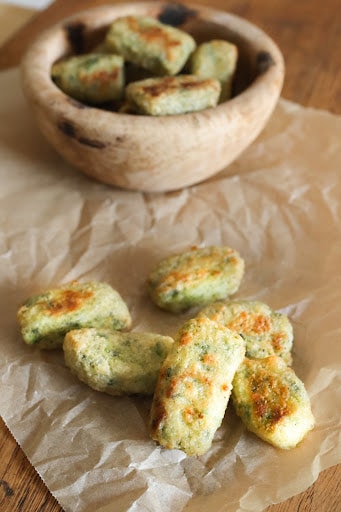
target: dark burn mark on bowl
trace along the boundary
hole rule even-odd
[[[82,53],[84,49],[85,41],[84,32],[85,34],[85,24],[81,22],[74,22],[68,24],[64,26],[64,30],[65,30],[67,38],[73,50],[73,53],[78,54]]]
[[[270,53],[266,51],[260,51],[257,56],[257,64],[258,72],[261,74],[266,72],[271,66],[275,65],[275,62],[272,57]]]
[[[57,126],[59,130],[69,137],[74,138],[76,138],[76,132],[74,127],[73,124],[67,121],[60,121]]]
[[[81,137],[77,138],[78,142],[84,145],[91,146],[89,147],[100,149],[105,148],[106,144],[98,140],[85,138],[86,137]]]
[[[88,146],[93,148],[100,149],[105,148],[106,144],[98,140],[94,139],[90,139],[82,136],[78,136],[76,130],[74,126],[71,122],[65,120],[58,122],[58,129],[67,136],[78,141],[80,144]]]
[[[158,20],[163,23],[176,27],[182,25],[191,18],[196,16],[197,11],[189,8],[184,5],[177,3],[170,3],[165,6],[158,16]]]

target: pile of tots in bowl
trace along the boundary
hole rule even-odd
[[[197,44],[193,37],[184,31],[161,22],[149,16],[126,16],[115,19],[108,29],[104,40],[89,53],[62,58],[52,66],[51,75],[53,82],[66,94],[89,105],[100,106],[123,113],[158,116],[180,114],[197,111],[215,106],[231,97],[232,85],[237,65],[238,51],[236,45],[224,40],[217,39]]]
[[[150,299],[158,307],[175,315],[187,312],[194,313],[182,326],[174,338],[156,333],[134,331],[128,307],[118,292],[108,284],[94,281],[82,283],[75,281],[31,297],[20,307],[17,316],[24,342],[42,349],[63,349],[65,364],[76,377],[93,389],[116,396],[129,395],[152,395],[150,417],[150,436],[165,448],[182,450],[189,456],[201,455],[210,449],[216,431],[221,424],[230,398],[237,414],[249,430],[275,447],[289,449],[297,446],[314,426],[314,420],[308,395],[302,382],[291,367],[293,338],[293,328],[287,316],[271,310],[269,306],[259,301],[229,299],[239,288],[244,274],[245,262],[237,251],[227,246],[208,246],[173,255],[159,262],[148,276],[146,284]]]

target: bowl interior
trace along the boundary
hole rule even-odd
[[[134,13],[153,16],[162,22],[176,27],[185,31],[192,35],[198,44],[214,39],[224,39],[238,46],[238,61],[233,86],[232,97],[237,96],[250,86],[255,80],[259,76],[274,64],[274,58],[270,51],[264,47],[264,37],[259,37],[258,30],[249,23],[235,16],[203,7],[157,2],[136,3],[132,12],[122,4],[122,12],[112,7],[112,16],[106,16],[106,9],[92,9],[97,15],[91,16],[89,11],[71,18],[62,23],[62,28],[66,36],[64,42],[57,48],[51,64],[58,59],[71,55],[78,55],[92,51],[103,39],[112,21],[116,17]]]

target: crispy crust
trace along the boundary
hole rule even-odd
[[[222,421],[231,391],[231,385],[234,374],[245,355],[245,345],[243,340],[238,334],[231,331],[206,318],[189,320],[178,333],[174,344],[161,369],[154,396],[151,413],[151,437],[165,447],[181,449],[191,456],[205,453],[210,447],[215,433]]]
[[[196,249],[169,257],[161,261],[150,274],[148,280],[148,288],[151,299],[160,307],[175,313],[183,311],[194,306],[201,306],[215,300],[224,298],[236,292],[244,274],[244,261],[236,251],[228,247],[212,247]]]
[[[292,360],[291,352],[293,343],[293,328],[287,316],[281,313],[275,312],[265,303],[258,301],[236,300],[231,300],[227,301],[218,301],[208,305],[199,314],[199,316],[206,316],[241,334],[244,338],[246,342],[246,356],[252,358],[262,358],[277,355],[282,357],[287,364],[291,364]]]
[[[218,101],[221,87],[219,82],[214,79],[201,79],[193,75],[179,75],[175,77],[171,76],[153,78],[149,78],[129,84],[126,88],[126,99],[136,113],[151,115],[170,115],[179,114],[196,111],[216,106]]]
[[[265,359],[246,359],[237,371],[233,380],[233,387],[232,398],[237,413],[241,418],[248,429],[265,441],[279,448],[289,449],[294,447],[301,442],[314,425],[314,420],[308,395],[302,382],[280,357],[273,356]]]
[[[131,325],[131,318],[127,307],[119,293],[106,283],[94,282],[81,283],[74,281],[61,287],[52,289],[31,297],[22,305],[17,314],[17,319],[20,326],[24,342],[28,344],[36,344],[41,348],[51,349],[56,348],[61,348],[65,334],[70,330],[83,327],[106,327],[120,330],[129,329]]]
[[[160,22],[153,18],[145,16],[127,16],[115,20],[111,25],[107,34],[106,40],[106,44],[112,51],[122,55],[128,61],[138,65],[148,70],[157,75],[175,75],[182,69],[189,56],[196,46],[194,39],[188,34],[178,29]]]
[[[93,54],[82,55],[71,57],[57,63],[52,67],[51,76],[58,87],[64,92],[77,100],[96,105],[106,102],[122,99],[125,82],[124,77],[124,65],[123,58],[118,55],[91,53]]]

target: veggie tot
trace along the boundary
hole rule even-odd
[[[190,55],[196,46],[194,39],[188,34],[172,26],[166,25],[151,17],[145,16],[127,16],[116,19],[111,25],[106,36],[106,46],[114,53],[122,55],[126,60],[142,67],[157,75],[175,75],[181,70]]]
[[[202,306],[215,300],[222,299],[236,292],[244,274],[244,261],[237,251],[226,246],[220,247],[213,246],[204,248],[194,249],[184,253],[172,256],[161,261],[150,274],[147,281],[149,294],[154,303],[163,309],[176,313],[182,312],[194,306]]]
[[[68,58],[53,65],[51,73],[52,78],[56,85],[66,94],[80,101],[95,105],[111,101],[115,101],[122,98],[125,83],[124,74],[124,62],[122,56],[107,54],[93,53],[91,54],[81,55]]]
[[[162,366],[153,399],[151,413],[151,437],[164,447],[171,449],[182,449],[188,456],[200,455],[206,452],[211,446],[215,433],[222,421],[231,391],[232,379],[245,354],[245,342],[237,333],[233,332],[206,318],[189,320],[179,332],[171,349]]]
[[[213,40],[200,44],[196,49],[191,56],[189,64],[189,72],[201,78],[215,78],[221,83],[221,94],[219,99],[219,103],[227,100],[231,97],[233,80],[235,74],[238,56],[238,50],[235,45],[224,40]]]
[[[139,114],[151,115],[155,116],[179,114],[196,111],[216,106],[220,95],[220,84],[217,80],[211,79],[201,79],[193,75],[181,75],[174,77],[167,76],[165,77],[149,78],[131,83],[126,88],[126,98],[131,110]]]
[[[218,301],[208,305],[199,312],[198,316],[205,316],[220,323],[242,335],[246,343],[246,356],[250,358],[263,358],[275,355],[281,356],[287,364],[291,364],[292,360],[291,351],[293,343],[293,328],[287,316],[283,314],[273,311],[267,304],[259,301],[235,300],[229,301]]]
[[[60,287],[49,290],[44,293],[30,297],[18,311],[17,318],[24,342],[30,345],[36,345],[40,348],[48,349],[61,348],[66,333],[71,330],[83,327],[105,327],[120,330],[129,329],[131,325],[131,317],[127,306],[117,291],[106,283],[95,282],[79,283],[75,281]]]
[[[294,448],[307,434],[314,426],[314,420],[308,395],[302,382],[280,357],[275,356],[263,359],[245,359],[243,363],[238,369],[233,380],[232,398],[236,411],[248,429],[262,439],[276,447],[284,449]]]
[[[86,328],[71,331],[66,334],[63,346],[65,362],[71,371],[75,375],[83,382],[94,389],[112,395],[138,394],[147,395],[153,394],[155,386],[161,366],[173,342],[172,338],[152,333],[132,332],[126,333],[105,329]]]

